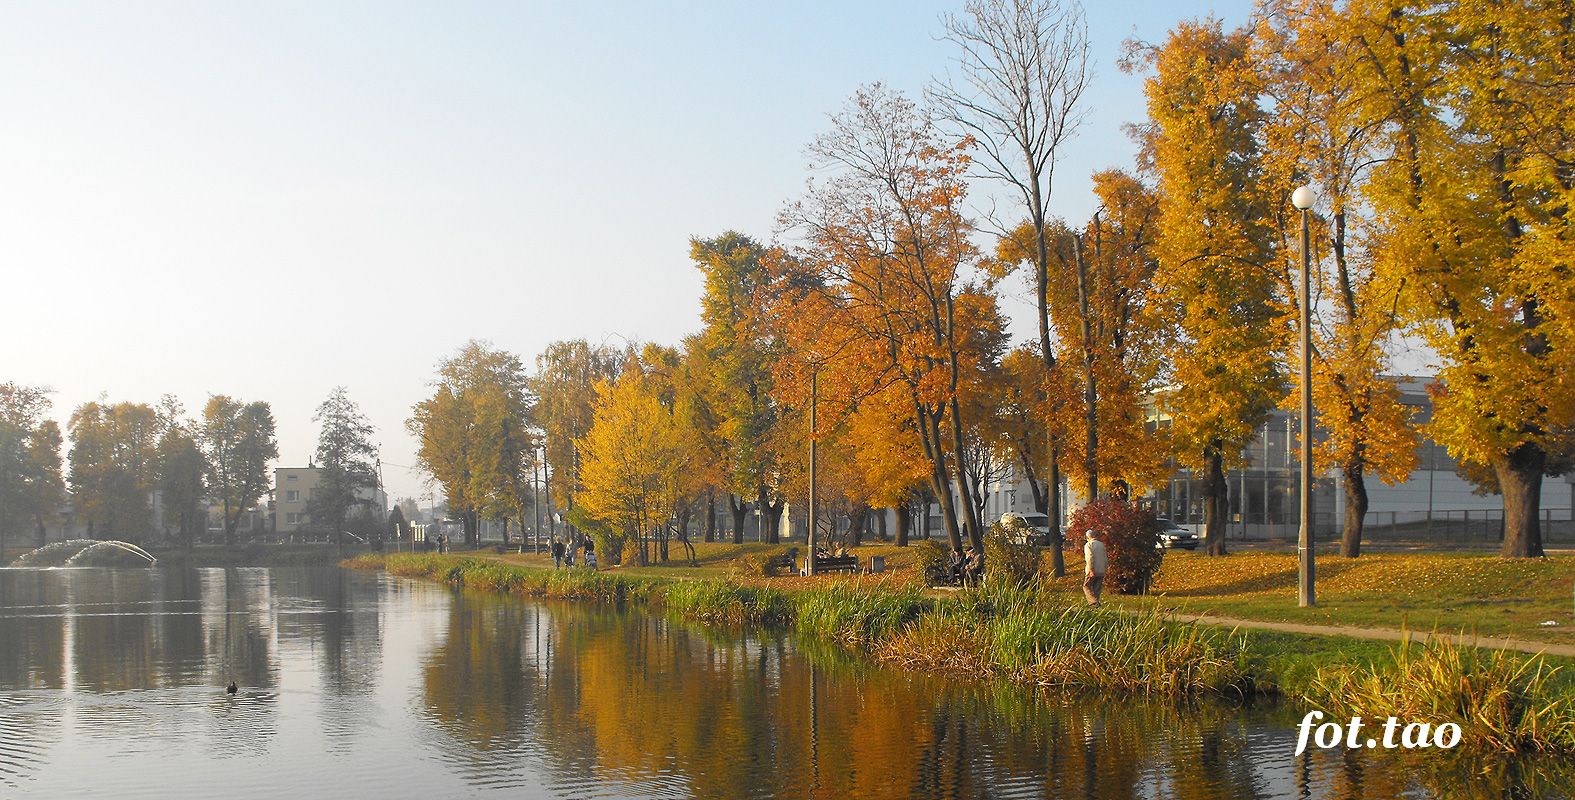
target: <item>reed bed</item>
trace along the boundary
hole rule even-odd
[[[1245,637],[1196,625],[1171,623],[1153,613],[1129,614],[1070,604],[1064,597],[1033,584],[1021,589],[1005,582],[989,584],[970,597],[944,605],[881,644],[876,656],[894,664],[986,675],[1033,685],[1170,696],[1245,693],[1254,685],[1247,668]]]
[[[1435,725],[1453,721],[1461,726],[1463,739],[1481,748],[1509,752],[1538,751],[1575,752],[1575,695],[1557,666],[1550,666],[1542,656],[1521,657],[1499,650],[1485,650],[1436,639],[1420,645],[1406,640],[1394,652],[1393,661],[1338,666],[1321,672],[1302,693],[1302,701],[1338,717],[1394,718]]]
[[[790,625],[794,618],[793,595],[775,589],[741,585],[727,581],[697,581],[677,581],[664,585],[661,591],[661,604],[670,611],[688,619],[715,624],[742,625]]]

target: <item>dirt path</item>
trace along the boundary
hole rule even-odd
[[[1438,638],[1458,644],[1478,647],[1575,658],[1575,646],[1501,637],[1430,633],[1395,629],[1334,626],[1241,619],[1214,615],[1165,612],[1166,617],[1174,620],[1236,628],[1254,629],[1323,636],[1343,636],[1370,640],[1401,641],[1408,639],[1421,642]]]

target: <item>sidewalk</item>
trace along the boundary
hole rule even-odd
[[[1176,612],[1163,612],[1166,617],[1173,620],[1235,628],[1254,629],[1323,636],[1343,636],[1370,640],[1403,641],[1407,639],[1423,642],[1437,638],[1458,644],[1493,649],[1518,651],[1528,653],[1575,658],[1575,645],[1564,645],[1509,638],[1455,634],[1435,634],[1419,631],[1408,631],[1396,629],[1348,627],[1240,619],[1206,614],[1191,614]]]

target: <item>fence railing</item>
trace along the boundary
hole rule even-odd
[[[1502,542],[1504,513],[1502,509],[1465,510],[1377,511],[1364,515],[1363,542],[1450,547],[1496,547]],[[1245,523],[1237,521],[1228,526],[1228,538],[1246,541],[1295,541],[1299,527],[1295,521],[1265,523],[1250,519]],[[1575,515],[1570,508],[1543,508],[1539,514],[1543,544],[1547,546],[1575,546]],[[1343,515],[1322,513],[1314,515],[1314,531],[1320,541],[1329,541],[1340,537],[1344,521]]]

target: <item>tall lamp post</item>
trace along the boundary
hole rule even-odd
[[[1298,601],[1300,607],[1315,606],[1315,556],[1312,525],[1312,454],[1313,424],[1310,316],[1310,273],[1311,269],[1309,215],[1316,198],[1310,185],[1302,185],[1293,192],[1291,202],[1301,213],[1301,236],[1302,268],[1299,299],[1300,369],[1301,384],[1300,413],[1301,430],[1300,521],[1298,540],[1299,569],[1298,580]]]
[[[805,566],[806,575],[811,576],[815,575],[815,545],[817,521],[817,436],[816,409],[818,402],[818,368],[811,373],[811,402],[809,422],[810,430],[810,454],[808,520]]]

